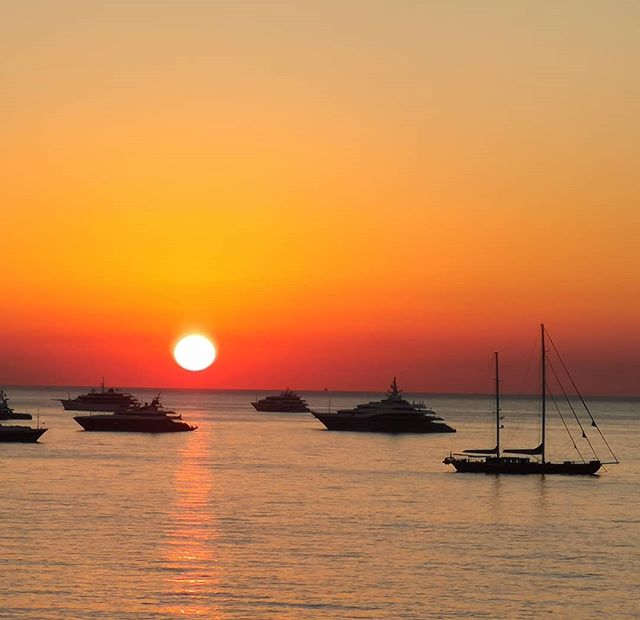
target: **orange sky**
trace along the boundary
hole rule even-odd
[[[383,390],[394,373],[408,390],[488,391],[487,360],[494,349],[502,350],[506,373],[511,362],[516,392],[541,320],[545,322],[587,393],[638,394],[640,370],[639,202],[640,6],[624,2],[303,2],[165,2],[68,2],[7,2],[0,28],[0,163],[2,218],[2,279],[0,384],[97,384],[102,376],[116,385],[235,388],[285,387]],[[193,375],[177,367],[169,355],[175,339],[187,331],[201,331],[217,341],[219,360],[207,371]]]

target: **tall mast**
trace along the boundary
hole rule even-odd
[[[541,324],[541,405],[542,409],[541,414],[542,421],[541,438],[542,453],[541,454],[542,462],[545,463],[545,446],[546,424],[546,360],[545,337],[545,331],[544,324]]]
[[[496,404],[496,456],[499,457],[500,455],[500,406],[499,373],[498,352],[494,352],[495,360],[495,370]]]

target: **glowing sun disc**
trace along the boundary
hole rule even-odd
[[[200,371],[205,369],[213,363],[216,357],[216,350],[212,342],[207,338],[201,335],[193,334],[181,338],[173,350],[174,358],[178,365],[187,370],[192,371]]]

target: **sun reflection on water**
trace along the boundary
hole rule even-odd
[[[210,429],[205,427],[193,433],[179,456],[179,463],[174,475],[174,488],[175,498],[169,512],[170,527],[166,531],[166,541],[161,551],[164,570],[168,573],[166,580],[170,603],[161,610],[171,617],[204,617],[216,619],[224,618],[213,599],[220,583],[214,547],[218,534],[213,511],[214,479],[209,465]]]

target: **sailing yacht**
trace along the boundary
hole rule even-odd
[[[444,464],[453,465],[458,472],[473,473],[518,474],[546,474],[591,475],[596,473],[603,464],[615,464],[619,462],[598,427],[589,409],[572,380],[571,381],[591,420],[591,426],[598,431],[614,460],[604,463],[599,460],[589,441],[589,445],[594,453],[595,459],[586,460],[580,453],[572,436],[573,445],[581,458],[581,461],[570,461],[554,462],[547,460],[546,449],[547,387],[546,374],[547,368],[546,341],[547,333],[543,324],[541,327],[541,442],[536,448],[505,449],[501,451],[500,434],[502,417],[500,413],[500,387],[498,353],[494,353],[496,402],[495,407],[495,428],[496,444],[493,448],[464,450],[462,454],[451,454],[443,460]],[[586,433],[572,407],[573,412],[582,432],[582,437],[588,440]],[[563,419],[564,428],[569,432],[568,427]],[[504,456],[515,454],[527,456]],[[562,363],[566,372],[566,366]]]

